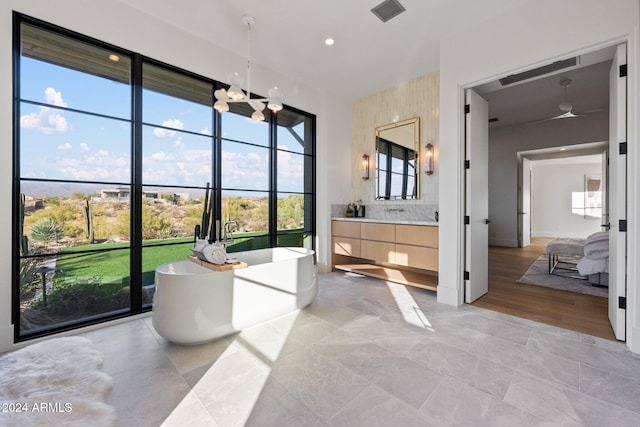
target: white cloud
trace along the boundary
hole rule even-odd
[[[81,150],[86,151],[90,150],[89,149],[89,148],[88,144],[84,143],[81,143],[80,146]]]
[[[98,155],[104,157],[108,156],[108,154],[109,154],[107,150],[102,149],[98,151]]]
[[[45,97],[48,104],[54,105],[60,107],[68,107],[67,103],[63,101],[61,92],[57,91],[53,87],[48,87],[45,91]]]
[[[68,124],[63,115],[47,107],[39,106],[39,112],[33,112],[27,115],[20,116],[20,126],[23,128],[34,129],[38,129],[43,133],[48,135],[56,133],[62,133],[66,132],[68,128]]]
[[[182,130],[184,127],[184,123],[178,119],[169,119],[162,122],[162,126],[175,129]],[[170,138],[174,136],[176,132],[168,129],[160,128],[155,128],[153,132],[156,137],[161,138]]]
[[[56,133],[63,133],[67,131],[69,126],[61,111],[40,105],[38,112],[34,112],[20,116],[20,127],[30,129],[38,129],[43,133],[48,135]],[[48,87],[45,91],[45,99],[48,104],[54,105],[60,107],[68,107],[62,98],[61,92],[57,92],[54,88]]]
[[[57,149],[58,148],[60,150],[68,150],[72,148],[71,144],[70,143],[66,143],[64,144],[58,145]]]
[[[160,152],[152,153],[151,158],[156,161],[168,161],[172,160],[173,156],[162,151]]]
[[[291,153],[279,151],[277,154],[278,168],[278,174],[283,177],[303,179],[304,173],[304,167],[303,160],[301,156],[296,156],[294,157]]]
[[[202,129],[200,132],[203,136],[204,135],[211,136],[212,135],[211,131],[207,128]]]

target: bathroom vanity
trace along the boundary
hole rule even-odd
[[[334,269],[348,271],[408,285],[436,290],[438,265],[438,223],[434,221],[405,221],[359,218],[333,218],[332,223],[332,264]]]

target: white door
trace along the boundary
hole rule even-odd
[[[609,154],[608,147],[601,155],[601,187],[601,198],[602,214],[601,225],[603,226],[603,230],[608,230],[608,190],[609,186],[608,181],[609,169],[608,160]]]
[[[621,221],[626,221],[626,154],[622,154],[620,143],[626,143],[626,116],[627,112],[626,105],[627,80],[626,75],[626,45],[618,45],[610,71],[610,124],[609,147],[609,177],[608,208],[610,228],[609,237],[609,318],[617,340],[626,340],[625,308],[621,308],[621,299],[626,298],[626,232],[621,229]],[[624,64],[625,73],[619,71]]]
[[[469,88],[466,92],[466,103],[469,107],[466,116],[465,136],[466,158],[469,162],[469,167],[466,171],[466,188],[465,192],[466,204],[465,212],[469,220],[465,228],[465,271],[469,273],[468,280],[465,280],[465,302],[469,304],[488,292],[488,154],[488,102]]]
[[[521,206],[522,206],[520,214],[521,218],[522,230],[521,247],[528,247],[531,243],[531,215],[530,217],[531,209],[531,163],[529,159],[523,157],[522,162],[522,201]]]

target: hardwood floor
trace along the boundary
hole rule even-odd
[[[616,340],[608,318],[608,302],[606,298],[530,285],[520,284],[516,282],[544,251],[547,243],[551,239],[541,238],[534,238],[531,245],[526,248],[489,247],[489,292],[472,304],[476,306],[584,333],[611,340]]]

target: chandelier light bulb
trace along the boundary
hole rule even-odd
[[[252,114],[251,119],[255,121],[264,121],[265,119],[265,118],[264,114],[260,111],[254,111]]]
[[[219,100],[214,103],[214,109],[219,112],[227,112],[229,111],[229,107],[228,103],[224,100]]]

